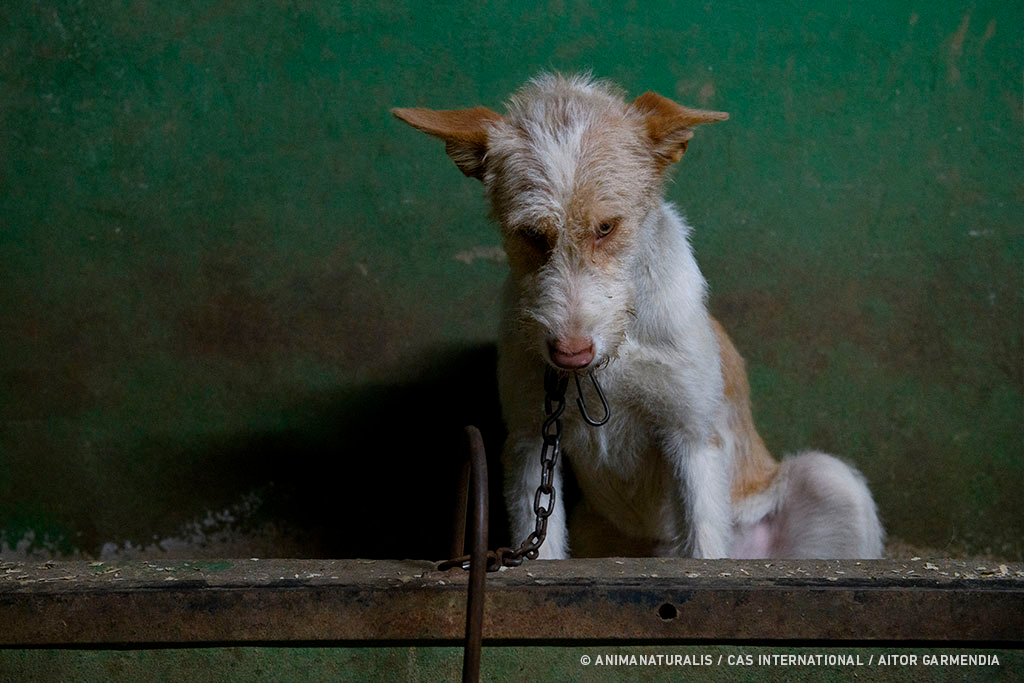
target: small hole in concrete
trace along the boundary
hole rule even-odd
[[[671,620],[677,617],[677,610],[675,606],[669,603],[664,603],[659,607],[658,612],[659,617],[663,620]]]

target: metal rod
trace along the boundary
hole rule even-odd
[[[449,557],[455,558],[463,555],[466,551],[466,527],[467,523],[471,469],[471,457],[467,451],[467,456],[462,465],[458,481],[458,486],[456,494],[457,498],[454,510],[453,534]]]
[[[595,373],[591,372],[588,375],[596,391],[602,405],[604,412],[604,416],[598,420],[593,419],[588,413],[583,396],[583,392],[580,381],[579,374],[575,374],[574,377],[578,393],[577,404],[582,417],[590,425],[595,427],[604,425],[610,417],[610,411],[609,406],[602,390],[596,378]]]
[[[466,617],[466,635],[463,664],[463,683],[477,683],[479,679],[484,611],[484,596],[487,565],[488,517],[487,462],[482,438],[477,427],[467,426],[465,430],[470,457],[471,471],[472,506],[470,519],[471,533],[471,554]]]

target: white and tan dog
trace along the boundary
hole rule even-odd
[[[696,125],[725,120],[728,114],[686,108],[649,91],[630,103],[611,85],[580,76],[541,75],[512,97],[503,116],[484,107],[460,110],[394,109],[396,117],[445,142],[447,152],[464,174],[482,180],[501,230],[510,266],[499,345],[499,385],[509,435],[503,457],[513,540],[518,543],[534,528],[533,500],[539,483],[544,371],[548,364],[566,372],[597,372],[612,410],[610,422],[598,429],[585,424],[574,410],[565,411],[562,449],[578,480],[583,500],[569,519],[562,503],[560,473],[555,474],[556,502],[540,558],[600,555],[689,555],[700,557],[874,558],[882,556],[883,533],[871,495],[858,471],[833,456],[811,451],[776,462],[767,451],[752,422],[744,363],[721,326],[707,313],[706,286],[688,241],[689,227],[662,195],[664,170],[682,157]]]

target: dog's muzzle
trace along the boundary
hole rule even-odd
[[[569,337],[571,338],[549,340],[548,345],[549,356],[553,364],[562,369],[569,370],[580,370],[585,368],[593,362],[595,355],[593,339],[580,337]]]

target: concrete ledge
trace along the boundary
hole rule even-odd
[[[986,566],[954,560],[873,561],[748,561],[633,558],[532,562],[488,576],[485,633],[487,641],[635,641],[876,641],[1021,643],[1024,639],[1024,564]],[[0,563],[0,647],[159,644],[416,641],[454,644],[462,639],[467,574],[461,571],[437,572],[431,562],[370,560],[237,560],[103,564],[99,562]]]

